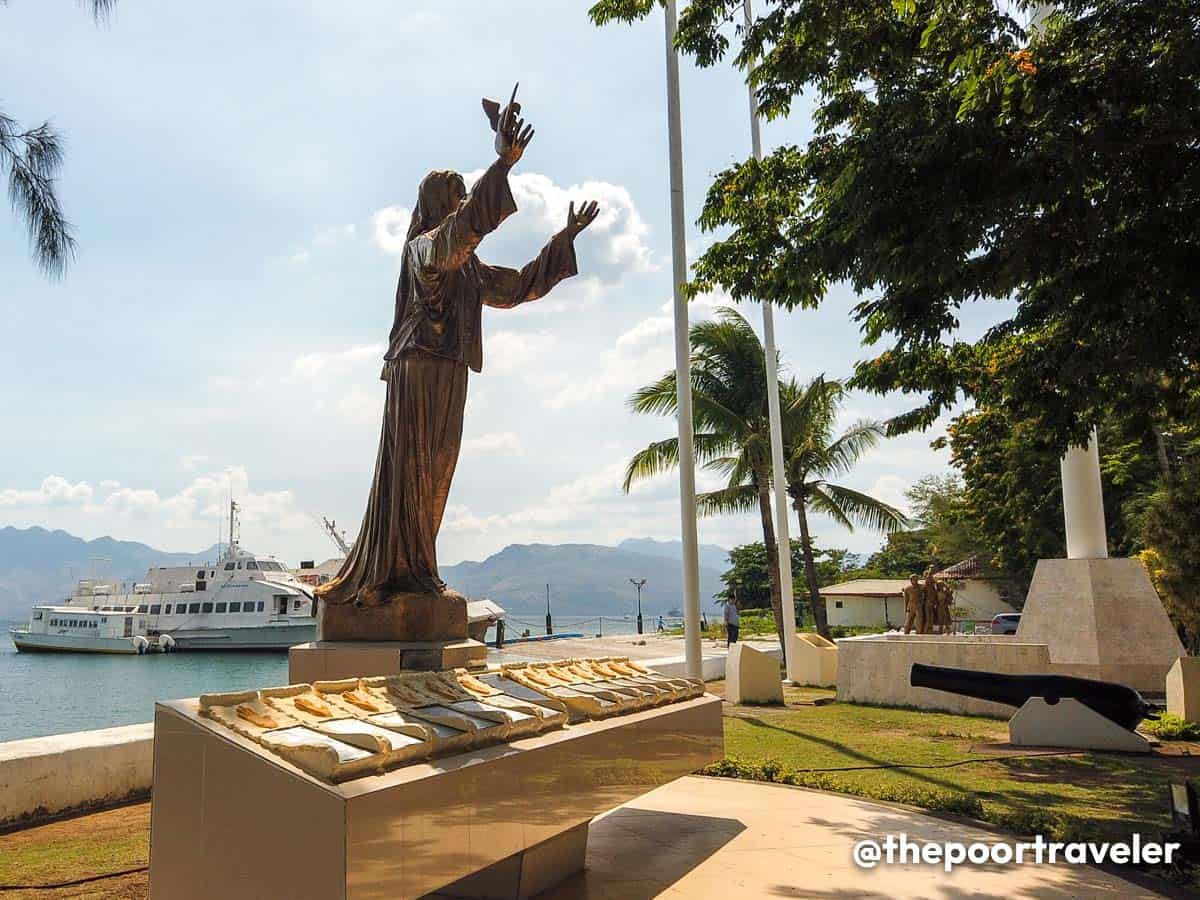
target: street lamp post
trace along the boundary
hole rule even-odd
[[[546,634],[551,636],[553,633],[551,612],[550,603],[550,586],[547,582],[546,587],[546,616],[545,618]]]
[[[647,583],[647,579],[636,579],[630,578],[629,580],[637,589],[637,632],[639,635],[643,634],[643,618],[641,600],[642,587]]]

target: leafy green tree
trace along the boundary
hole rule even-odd
[[[55,181],[63,159],[61,139],[48,122],[27,129],[0,110],[0,170],[7,173],[10,200],[17,214],[25,221],[34,258],[38,266],[47,274],[56,275],[63,272],[73,252],[74,241],[55,190]],[[106,17],[115,4],[115,0],[89,0],[93,15],[98,21]],[[0,0],[0,5],[6,5],[8,0]]]
[[[846,390],[840,382],[817,377],[803,387],[789,381],[781,390],[782,426],[788,493],[798,517],[803,567],[817,630],[823,637],[830,638],[826,609],[819,596],[819,582],[809,522],[809,512],[824,514],[852,532],[856,525],[884,532],[895,531],[907,525],[907,519],[899,510],[865,493],[834,483],[829,479],[848,474],[866,451],[875,446],[885,433],[881,423],[864,420],[856,423],[837,436],[833,430]]]
[[[721,575],[725,588],[716,595],[716,602],[720,603],[733,598],[740,609],[770,608],[770,582],[766,548],[761,541],[736,547],[731,551],[729,568]],[[823,587],[855,576],[859,558],[847,550],[838,548],[825,550],[813,547],[818,586]],[[792,570],[800,572],[804,565],[803,545],[799,539],[791,539]],[[797,580],[794,584],[793,600],[802,606],[797,620],[804,620],[803,593]],[[808,611],[809,616],[813,615],[811,605]]]
[[[1200,644],[1200,455],[1187,460],[1160,489],[1146,499],[1138,517],[1139,538],[1146,548],[1142,557],[1173,621],[1186,632],[1188,646],[1194,651]]]
[[[1044,25],[1030,35],[1012,5],[983,0],[781,0],[765,5],[748,28],[740,27],[742,0],[692,0],[680,20],[677,44],[707,67],[727,57],[748,76],[767,118],[783,118],[801,93],[814,99],[813,136],[804,146],[781,146],[760,162],[748,159],[720,173],[708,193],[700,223],[723,234],[698,260],[691,290],[723,286],[736,299],[765,299],[787,307],[820,305],[830,284],[846,283],[864,298],[854,312],[868,343],[884,345],[855,371],[854,387],[924,394],[925,403],[894,421],[895,429],[925,428],[965,395],[977,404],[1031,426],[1056,452],[1083,441],[1111,398],[1149,416],[1163,409],[1178,420],[1200,355],[1200,288],[1195,275],[1200,226],[1200,40],[1198,0],[1060,0]],[[652,0],[601,0],[590,9],[594,22],[634,19],[651,12]],[[957,329],[969,307],[989,303],[994,326],[972,341]],[[732,52],[730,34],[736,29],[742,41]]]
[[[716,319],[695,324],[690,330],[694,441],[696,461],[704,467],[727,476],[727,488],[698,495],[696,504],[701,515],[756,509],[759,513],[768,564],[770,600],[781,642],[783,633],[782,604],[777,562],[777,544],[771,509],[770,453],[764,348],[752,328],[735,309],[719,308]],[[624,487],[627,492],[634,481],[652,477],[679,465],[679,449],[677,437],[655,442],[635,454],[627,466]],[[677,412],[675,372],[669,372],[657,381],[638,390],[629,401],[630,409],[641,414],[673,415]]]

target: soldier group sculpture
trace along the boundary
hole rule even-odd
[[[915,629],[920,634],[948,634],[953,630],[952,609],[954,594],[948,582],[935,580],[931,566],[925,571],[923,584],[917,574],[910,575],[909,584],[902,590],[905,612],[904,633],[910,633]]]

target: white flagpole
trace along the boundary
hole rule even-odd
[[[764,299],[761,303],[762,308],[772,466],[779,577],[782,597],[782,613],[785,637],[784,648],[787,676],[789,680],[796,680],[794,655],[791,651],[796,630],[788,516],[788,497],[783,452],[776,347],[772,304]],[[748,84],[752,149],[755,160],[761,160],[762,154],[757,103],[753,86]],[[744,0],[744,16],[748,28],[752,19],[750,0]]]
[[[677,396],[681,529],[684,603],[684,630],[686,675],[695,678],[702,677],[697,521],[693,436],[693,411],[690,378],[690,358],[688,309],[682,286],[687,280],[687,267],[684,216],[678,57],[674,45],[677,17],[675,0],[665,0],[665,31],[670,174],[670,212],[671,216],[673,295]]]

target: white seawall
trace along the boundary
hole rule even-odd
[[[152,781],[153,725],[143,724],[0,743],[0,827],[45,819],[62,813],[99,807],[148,796]]]

